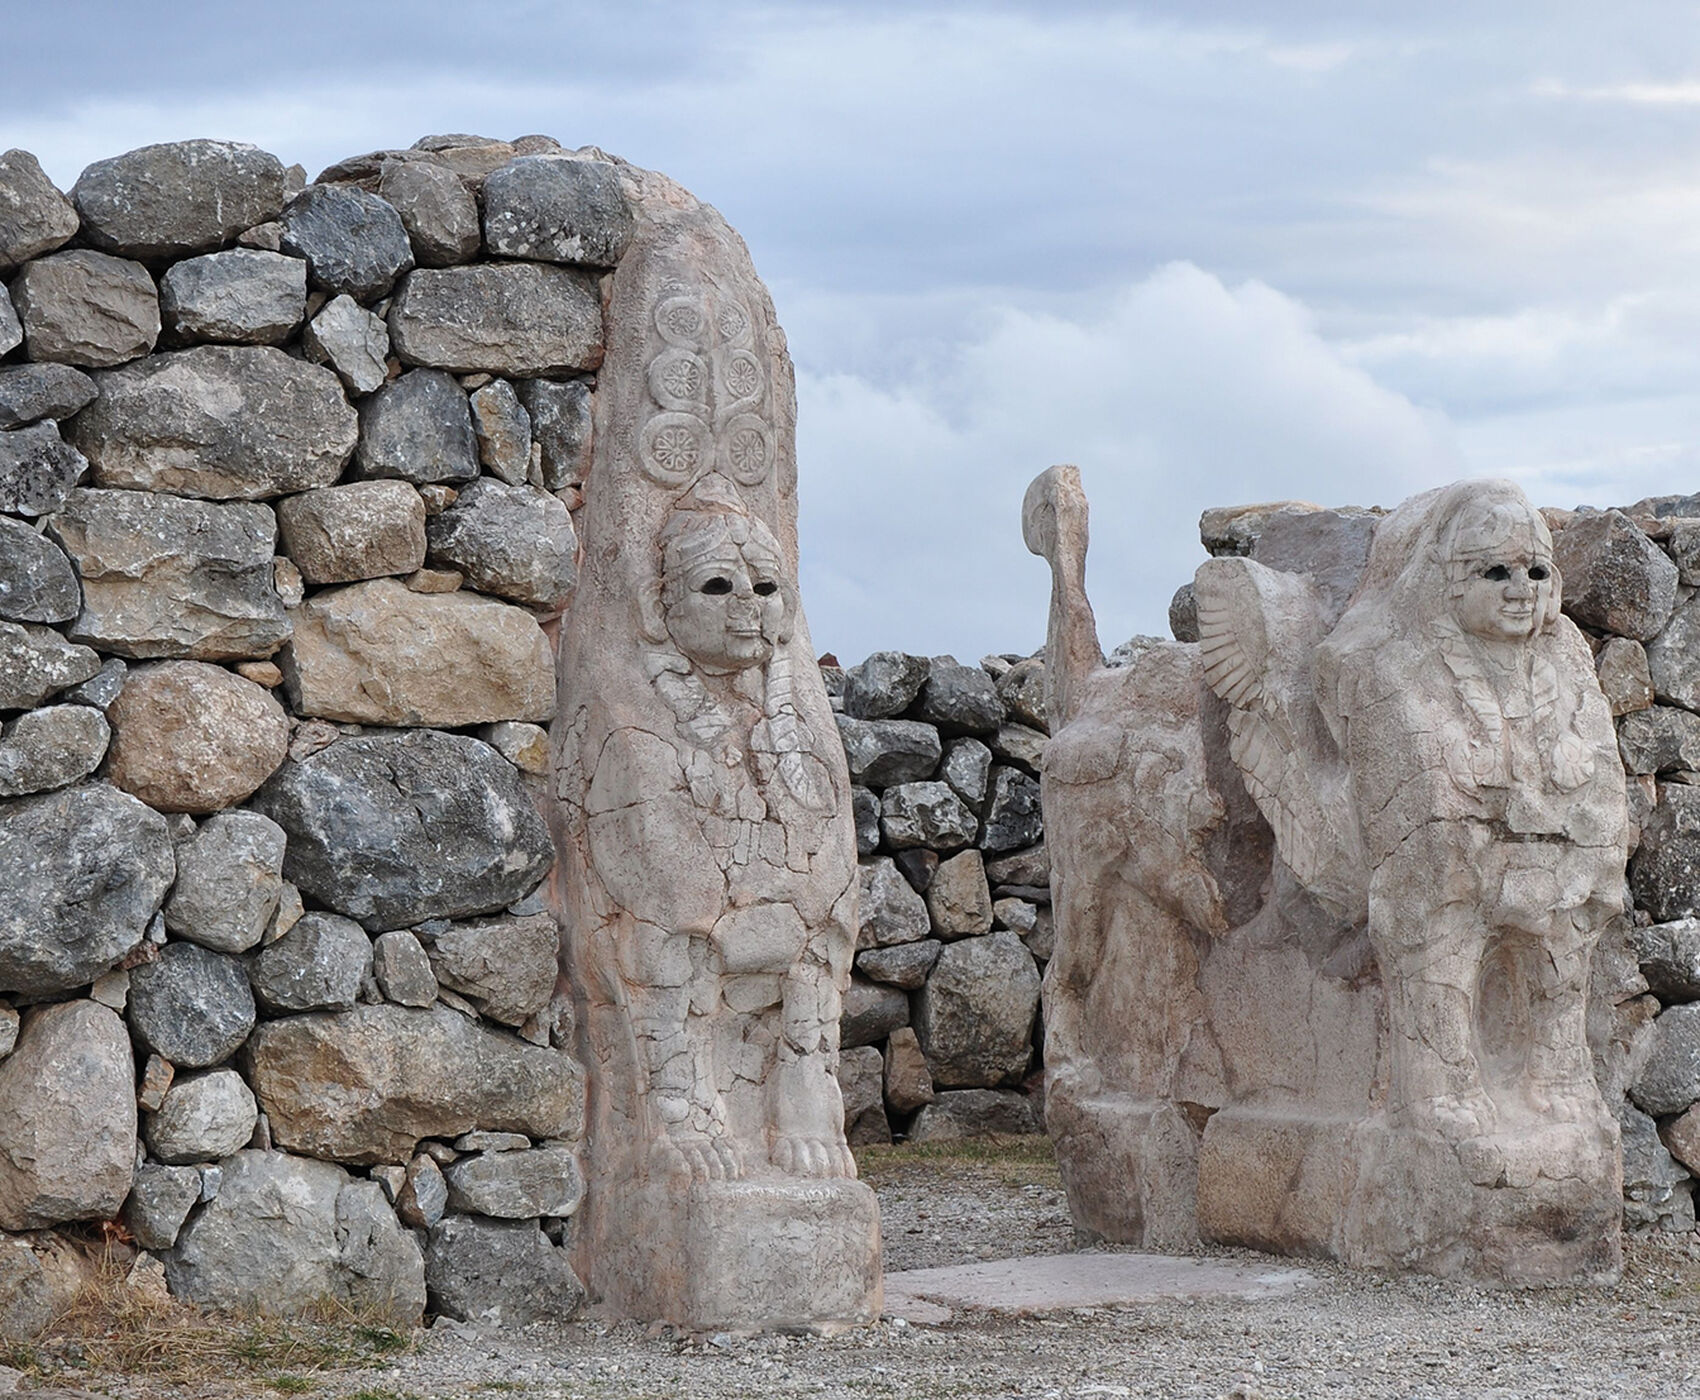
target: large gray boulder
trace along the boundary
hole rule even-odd
[[[276,508],[284,549],[307,583],[317,585],[354,581],[413,572],[424,564],[427,544],[425,506],[417,490],[406,481],[380,480],[325,487],[285,499]]]
[[[559,970],[560,928],[553,914],[543,913],[454,924],[430,940],[429,960],[438,983],[468,997],[490,1019],[515,1027],[546,1006],[554,992]]]
[[[51,997],[86,985],[115,966],[141,942],[173,879],[174,861],[165,819],[135,799],[99,783],[0,804],[0,871],[5,871],[7,897],[0,900],[0,993]]]
[[[564,605],[576,582],[577,541],[568,508],[552,494],[527,485],[510,485],[484,476],[463,489],[454,503],[425,523],[432,565],[460,571],[472,588],[543,610],[556,610]]]
[[[59,633],[48,627],[0,621],[0,710],[13,710],[38,706],[45,698],[89,680],[100,672],[102,663],[97,653],[90,648],[65,642]]]
[[[303,353],[314,363],[327,365],[336,372],[350,392],[357,395],[369,394],[384,384],[388,377],[387,361],[390,348],[387,324],[344,293],[332,299],[307,326],[302,339]]]
[[[1655,693],[1660,701],[1700,712],[1700,594],[1696,594],[1676,606],[1663,630],[1646,644],[1647,663]]]
[[[426,1305],[423,1260],[417,1241],[398,1223],[377,1182],[354,1179],[338,1165],[278,1153],[245,1149],[220,1162],[221,1189],[183,1229],[174,1250],[163,1258],[171,1293],[188,1301],[225,1309],[244,1309],[275,1316],[303,1315],[329,1301],[363,1313],[376,1312],[402,1324],[417,1324]]]
[[[142,1133],[154,1159],[172,1165],[211,1161],[229,1156],[248,1145],[256,1126],[258,1110],[255,1099],[240,1074],[230,1068],[178,1077],[166,1092],[158,1109],[146,1115]]]
[[[499,1219],[535,1219],[542,1216],[564,1217],[572,1215],[583,1199],[585,1186],[575,1151],[565,1145],[548,1145],[528,1150],[479,1152],[459,1159],[444,1169],[449,1209]]]
[[[1658,786],[1658,804],[1643,825],[1641,842],[1629,864],[1629,883],[1637,907],[1647,910],[1655,921],[1663,923],[1700,915],[1700,788],[1678,783],[1665,783]]]
[[[211,250],[229,242],[241,231],[276,218],[283,207],[286,175],[278,158],[249,144],[208,140],[192,140],[146,146],[86,167],[70,194],[82,221],[82,236],[94,247],[149,261],[162,261]]]
[[[942,747],[938,730],[932,725],[914,721],[889,719],[864,721],[841,713],[836,716],[852,781],[876,789],[898,784],[924,781],[932,777],[940,762]]]
[[[30,424],[42,419],[66,420],[92,402],[97,393],[95,382],[86,374],[67,365],[44,363],[17,365],[0,370],[0,429],[9,429]]]
[[[354,920],[320,912],[308,912],[288,932],[249,958],[248,976],[259,1003],[270,1015],[322,1010],[348,1010],[354,1006],[362,983],[371,970],[373,952],[370,938]]]
[[[530,419],[533,440],[541,450],[542,487],[552,492],[583,483],[590,469],[593,442],[592,399],[589,385],[580,379],[564,382],[530,378],[516,385],[516,392]]]
[[[1664,627],[1676,602],[1677,565],[1620,510],[1575,514],[1554,538],[1554,558],[1562,579],[1563,610],[1580,624],[1642,641],[1650,640]]]
[[[314,899],[378,932],[431,920],[501,911],[535,887],[554,860],[551,839],[516,770],[490,747],[474,739],[426,730],[398,735],[375,735],[344,739],[302,761],[288,763],[258,794],[251,805],[277,821],[289,835],[284,875]]]
[[[1618,746],[1626,770],[1632,774],[1657,774],[1681,770],[1700,771],[1700,715],[1671,706],[1655,705],[1625,715],[1618,721]]]
[[[927,678],[917,694],[915,713],[918,718],[935,725],[946,735],[995,733],[1005,716],[1005,705],[991,676],[979,667],[960,665],[952,656],[931,658]]]
[[[447,1008],[417,1009],[381,1003],[338,1013],[318,1013],[265,1022],[256,1030],[244,1054],[249,1078],[278,1145],[310,1155],[359,1164],[408,1161],[421,1138],[452,1138],[476,1129],[523,1133],[530,1137],[575,1139],[583,1132],[584,1072],[567,1055],[483,1026]]]
[[[1684,918],[1673,922],[1627,929],[1627,941],[1652,994],[1666,1003],[1700,1001],[1700,919]]]
[[[259,812],[230,810],[215,813],[189,838],[177,846],[177,879],[163,912],[167,928],[177,936],[219,952],[241,953],[258,944],[279,902],[282,889],[282,866],[286,839],[282,828]]]
[[[355,448],[359,422],[334,373],[267,346],[202,346],[155,356],[97,378],[101,397],[73,421],[71,439],[89,459],[96,485],[140,489],[222,500],[255,500],[333,483]]]
[[[843,995],[840,1028],[841,1046],[846,1049],[876,1044],[886,1039],[892,1030],[908,1024],[910,1013],[909,997],[902,990],[853,975]]]
[[[460,179],[448,169],[428,162],[413,160],[389,160],[382,164],[377,193],[396,210],[408,235],[417,264],[426,267],[443,267],[471,260],[479,251],[481,234],[478,204]]]
[[[1667,1008],[1655,1019],[1650,1053],[1639,1075],[1630,1087],[1630,1098],[1645,1112],[1655,1117],[1682,1112],[1700,1099],[1700,1004],[1686,1004]]]
[[[62,550],[22,522],[0,516],[0,619],[18,622],[61,623],[74,618],[80,606],[80,589],[74,569]]]
[[[925,939],[891,946],[869,948],[857,953],[855,968],[870,980],[906,990],[917,990],[923,985],[936,963],[943,945],[938,939]]]
[[[166,943],[159,958],[131,969],[127,1017],[136,1040],[180,1069],[209,1067],[227,1060],[247,1039],[256,1021],[256,1006],[241,960],[190,943]]]
[[[531,420],[512,384],[508,380],[496,379],[474,391],[469,400],[480,461],[485,469],[502,481],[516,486],[527,482],[531,462],[532,436]]]
[[[630,243],[636,226],[624,194],[617,169],[609,163],[566,155],[542,154],[522,156],[490,174],[484,182],[484,242],[491,256],[613,267]]]
[[[889,856],[876,856],[861,861],[859,868],[859,918],[857,944],[858,948],[875,948],[913,942],[927,937],[930,925],[926,904]]]
[[[418,484],[470,481],[478,476],[476,444],[467,396],[453,376],[442,371],[425,369],[408,372],[365,399],[359,407],[360,440],[355,457],[355,475],[361,479],[398,478]]]
[[[973,844],[979,825],[976,816],[946,783],[932,781],[900,784],[886,789],[882,796],[881,828],[885,844],[894,851],[922,847],[942,852],[954,850]]]
[[[141,264],[88,249],[63,251],[25,265],[11,284],[11,300],[23,329],[26,350],[32,360],[64,363],[83,368],[101,368],[119,365],[152,351],[162,329],[158,295],[153,279]]]
[[[25,1017],[15,1050],[0,1065],[0,1228],[13,1231],[43,1228],[71,1220],[104,1220],[115,1216],[129,1193],[136,1161],[135,1068],[129,1038],[119,1017],[108,1008],[87,1000],[64,1002],[32,1010]]]
[[[946,945],[926,984],[916,996],[914,1026],[936,1083],[949,1088],[992,1087],[1018,1080],[1026,1072],[1032,1055],[1032,1028],[1039,1001],[1040,978],[1031,954],[1014,932],[1002,930]]]
[[[1044,834],[1039,782],[1029,774],[1014,767],[998,766],[992,770],[991,788],[979,845],[990,855],[1033,846]]]
[[[148,492],[78,488],[50,523],[50,533],[76,566],[83,583],[83,608],[68,630],[72,638],[132,659],[183,657],[211,661],[269,657],[290,636],[291,626],[273,581],[276,522],[270,507],[255,503],[216,504]]]
[[[552,1245],[536,1223],[486,1220],[475,1216],[452,1215],[432,1226],[426,1248],[426,1271],[431,1309],[451,1319],[514,1327],[536,1322],[562,1321],[575,1316],[585,1301],[585,1291],[571,1268],[566,1248]]]
[[[48,420],[10,431],[0,431],[0,510],[31,517],[49,514],[61,507],[70,492],[89,470],[85,457],[62,438],[56,423]]]
[[[75,208],[45,175],[36,157],[29,152],[13,148],[0,155],[0,273],[8,273],[15,267],[59,248],[77,232],[79,222]]]
[[[397,211],[380,196],[351,186],[314,185],[295,197],[283,212],[282,250],[306,259],[311,285],[332,295],[346,294],[363,303],[387,295],[399,276],[414,266],[408,233]]]
[[[576,269],[542,264],[506,263],[413,272],[404,279],[388,314],[392,341],[397,352],[406,363],[465,373],[481,372],[524,378],[599,368],[603,354],[602,310],[595,277]]]
[[[187,344],[202,342],[277,345],[287,341],[304,320],[306,308],[306,265],[301,259],[259,249],[238,248],[189,259],[169,268],[160,280],[160,302],[164,336],[168,343]]]
[[[1038,1116],[1030,1099],[1017,1091],[981,1088],[940,1092],[921,1109],[909,1132],[909,1140],[916,1143],[950,1141],[993,1135],[1031,1135],[1043,1131]]]
[[[16,797],[46,792],[72,784],[94,772],[107,751],[111,730],[99,711],[79,704],[63,704],[25,713],[7,727],[0,741],[0,797]]]
[[[1618,1110],[1622,1131],[1624,1195],[1624,1224],[1633,1230],[1657,1229],[1686,1235],[1695,1229],[1694,1182],[1663,1144],[1653,1120],[1630,1104],[1622,1104]]]
[[[194,1167],[165,1165],[149,1162],[137,1168],[130,1195],[124,1205],[122,1219],[139,1246],[151,1250],[165,1250],[173,1246],[190,1211],[200,1200],[202,1175]]]
[[[987,794],[993,758],[992,750],[978,739],[964,736],[953,739],[945,746],[938,776],[950,785],[970,808],[977,810],[983,805]]]
[[[872,720],[900,715],[915,701],[929,674],[929,659],[893,651],[872,653],[862,664],[846,672],[844,699],[845,713],[855,718]]]

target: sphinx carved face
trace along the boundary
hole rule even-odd
[[[711,517],[702,528],[677,536],[666,548],[663,575],[663,615],[667,634],[681,653],[706,671],[723,674],[766,664],[785,638],[788,608],[779,559],[750,530],[735,528]]]
[[[1488,501],[1462,510],[1452,530],[1448,567],[1453,593],[1453,616],[1465,631],[1489,641],[1525,641],[1540,631],[1557,612],[1557,575],[1553,563],[1550,533],[1534,510],[1507,502]]]

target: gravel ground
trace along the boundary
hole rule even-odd
[[[939,1328],[889,1322],[836,1337],[680,1337],[667,1328],[590,1322],[504,1333],[445,1323],[420,1334],[415,1348],[382,1367],[302,1378],[255,1376],[170,1392],[119,1378],[79,1378],[88,1389],[126,1397],[298,1393],[349,1400],[511,1395],[536,1400],[611,1400],[764,1397],[1007,1397],[1025,1400],[1107,1400],[1111,1397],[1200,1397],[1204,1400],[1269,1400],[1321,1396],[1352,1400],[1522,1400],[1530,1396],[1578,1400],[1700,1400],[1700,1240],[1666,1236],[1630,1241],[1625,1281],[1613,1290],[1488,1291],[1412,1278],[1383,1278],[1312,1263],[1315,1285],[1299,1294],[1253,1301],[1192,1299],[1149,1305],[1085,1309],[1032,1317],[966,1311]],[[1076,1244],[1055,1169],[1039,1139],[1004,1148],[862,1150],[863,1173],[880,1195],[889,1268],[918,1268],[1068,1251]],[[1271,1260],[1248,1251],[1210,1250],[1212,1256],[1267,1267]]]

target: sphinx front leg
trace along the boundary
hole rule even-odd
[[[789,1175],[823,1178],[856,1176],[856,1166],[845,1137],[842,1097],[835,1073],[840,1000],[835,977],[827,965],[807,961],[785,974],[782,989],[780,1046],[770,1088],[772,1127],[771,1161]]]

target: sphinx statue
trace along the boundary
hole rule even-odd
[[[657,175],[627,171],[638,236],[612,280],[609,351],[597,397],[594,453],[580,526],[585,565],[561,635],[559,712],[555,725],[557,899],[589,1079],[589,1172],[577,1243],[591,1292],[617,1313],[701,1328],[848,1324],[875,1320],[881,1303],[877,1208],[846,1147],[836,1071],[841,990],[848,978],[855,930],[856,861],[847,769],[797,596],[793,386],[782,334],[742,244],[715,213]]]
[[[1628,817],[1614,730],[1584,637],[1560,611],[1560,582],[1545,521],[1509,482],[1465,482],[1417,497],[1376,521],[1307,515],[1311,557],[1209,559],[1195,576],[1198,643],[1154,643],[1127,668],[1102,668],[1083,588],[1086,504],[1073,468],[1053,468],[1030,487],[1023,518],[1028,542],[1054,569],[1050,662],[1060,718],[1044,774],[1059,945],[1047,979],[1048,1115],[1078,1220],[1108,1237],[1151,1244],[1202,1238],[1506,1283],[1610,1280],[1621,1266],[1619,1131],[1595,1084],[1585,1025],[1590,957],[1604,927],[1622,912]]]

